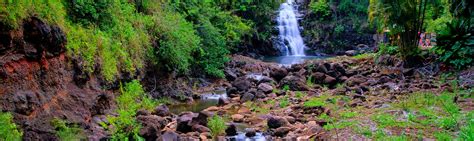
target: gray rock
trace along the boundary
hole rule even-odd
[[[241,102],[252,101],[255,97],[255,95],[251,93],[245,93],[241,98],[240,100]]]
[[[270,84],[266,83],[262,83],[258,85],[258,90],[260,90],[265,93],[267,94],[272,92],[273,88]]]

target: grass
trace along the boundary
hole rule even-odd
[[[13,117],[11,113],[8,113],[0,112],[0,140],[11,141],[18,141],[22,140],[23,133],[22,132],[13,121]]]
[[[289,103],[289,99],[288,96],[283,97],[281,100],[280,98],[279,106],[280,108],[284,108],[288,106],[290,102]]]
[[[366,53],[362,54],[359,54],[355,56],[352,56],[353,59],[358,59],[356,60],[362,59],[366,59],[371,58],[375,56],[375,53]]]
[[[304,97],[306,94],[305,93],[300,91],[296,91],[295,94],[295,98],[300,99],[304,98]]]
[[[378,126],[382,128],[389,127],[404,127],[408,126],[407,122],[403,121],[401,121],[397,120],[395,116],[391,114],[385,113],[379,113],[381,114],[376,114],[371,117],[372,120],[377,123]]]
[[[268,102],[266,104],[262,103],[256,103],[249,101],[248,101],[244,103],[244,106],[249,107],[250,111],[255,112],[258,114],[266,114],[270,112],[270,109],[265,107],[266,105],[267,104],[272,104],[273,107],[275,101],[266,101]]]
[[[59,138],[60,140],[65,141],[77,141],[86,140],[86,137],[84,131],[76,125],[67,125],[66,121],[58,119],[53,119],[51,122],[52,126],[56,129],[56,134]]]
[[[225,130],[227,127],[223,118],[217,115],[214,115],[208,119],[208,126],[211,132],[211,135],[214,137],[218,137],[216,136],[223,135],[225,132]]]
[[[328,96],[322,95],[324,96],[319,97],[315,97],[311,98],[305,102],[304,102],[303,106],[309,108],[319,107],[323,107],[327,105],[326,99],[327,100],[328,100]]]

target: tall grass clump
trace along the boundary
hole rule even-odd
[[[211,131],[212,136],[215,137],[220,136],[218,135],[223,135],[225,132],[225,130],[227,127],[223,118],[217,115],[214,115],[208,119],[208,126]]]

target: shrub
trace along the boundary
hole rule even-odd
[[[320,20],[324,20],[322,19],[329,17],[331,13],[330,9],[329,4],[326,0],[311,0],[310,4],[309,5],[311,12],[312,12],[321,18],[320,19]]]
[[[120,88],[121,92],[121,95],[117,97],[117,110],[118,116],[109,116],[108,119],[110,124],[114,128],[108,129],[112,134],[112,139],[117,140],[126,139],[132,137],[135,139],[142,139],[138,134],[141,126],[135,119],[135,115],[138,110],[143,109],[150,110],[156,107],[159,103],[159,102],[151,99],[150,96],[145,93],[141,85],[137,80],[134,80],[125,84],[125,86]],[[103,126],[108,127],[104,124]]]
[[[84,134],[84,131],[76,125],[68,126],[65,121],[58,119],[53,119],[51,122],[52,126],[56,129],[56,134],[59,138],[60,140],[65,141],[75,141],[86,140],[86,138]]]
[[[386,54],[391,55],[396,55],[398,52],[398,46],[393,46],[388,44],[382,43],[378,45],[378,50],[376,56],[379,57]]]
[[[434,47],[435,52],[440,55],[439,59],[440,61],[453,66],[458,69],[466,68],[474,63],[474,35],[472,35],[472,26],[468,20],[457,19],[452,22],[448,23],[447,27],[438,34],[437,39],[437,46]]]
[[[13,121],[13,117],[11,113],[6,113],[0,112],[0,140],[11,141],[20,141],[22,137],[23,133],[21,131]]]
[[[227,127],[223,118],[217,115],[214,115],[208,119],[208,126],[211,131],[212,136],[216,137],[225,133],[225,130]]]
[[[112,1],[92,1],[72,0],[68,0],[67,4],[69,16],[71,20],[77,23],[79,23],[83,25],[102,25],[111,24],[106,22],[111,21],[111,17],[112,17],[111,13],[109,12],[109,8],[111,8],[111,2],[114,2]]]
[[[2,1],[2,5],[0,8],[0,21],[11,28],[15,29],[20,27],[22,21],[27,18],[31,16],[36,16],[48,22],[46,23],[59,25],[60,27],[64,27],[66,14],[66,11],[61,1],[41,1],[19,0],[14,1],[8,0],[6,1]]]

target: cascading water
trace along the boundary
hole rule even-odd
[[[277,18],[279,33],[279,38],[282,43],[280,48],[285,52],[287,56],[305,56],[304,49],[305,49],[305,45],[302,38],[300,34],[297,18],[298,13],[295,9],[293,0],[287,0],[285,3],[281,4],[279,11],[279,15]]]

